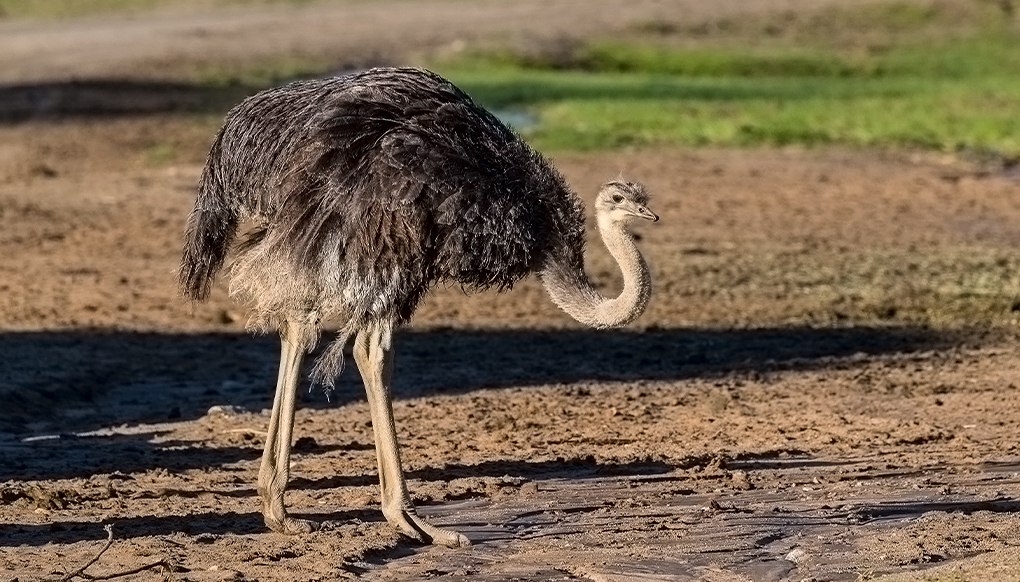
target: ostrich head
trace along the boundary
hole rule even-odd
[[[643,185],[634,182],[612,181],[603,185],[598,194],[595,203],[596,213],[600,220],[607,220],[612,223],[626,223],[635,218],[639,218],[655,222],[660,218],[647,208],[648,196]]]

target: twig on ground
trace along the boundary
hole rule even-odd
[[[175,568],[167,559],[161,559],[161,560],[145,565],[121,572],[109,574],[94,576],[83,573],[79,575],[89,580],[107,580],[118,577],[126,576],[161,566],[169,572],[173,572]]]
[[[113,541],[113,528],[112,524],[108,524],[104,528],[108,534],[108,538],[105,546],[89,561],[86,564],[74,571],[66,574],[61,578],[61,582],[67,582],[73,578],[82,575],[85,569],[86,569],[96,562],[112,545]]]
[[[153,563],[141,566],[128,570],[111,574],[97,575],[86,574],[84,571],[94,564],[113,544],[113,524],[104,527],[108,534],[108,538],[105,546],[90,560],[84,565],[72,572],[66,574],[61,578],[60,582],[68,582],[72,579],[78,577],[88,580],[107,580],[119,577],[126,576],[150,569],[162,566],[169,572],[173,572],[176,568],[165,558]]]

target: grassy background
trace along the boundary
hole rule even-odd
[[[1020,155],[1020,0],[877,0],[872,4],[744,15],[703,22],[662,20],[637,23],[609,38],[567,39],[546,45],[478,44],[424,57],[421,62],[452,79],[484,105],[496,110],[540,149],[550,151],[608,149],[632,146],[732,146],[841,144],[862,147],[903,147],[972,152],[1015,164]],[[0,0],[0,14],[12,18],[55,18],[114,12],[141,12],[173,6],[222,6],[261,3],[303,4],[314,0]],[[194,72],[195,83],[212,86],[239,85],[255,88],[335,70],[330,61],[283,55],[253,68],[209,67]]]
[[[485,105],[512,114],[522,132],[542,150],[590,150],[635,145],[737,146],[803,144],[846,144],[856,146],[909,146],[949,151],[972,150],[1013,160],[1020,154],[1020,27],[1009,2],[957,0],[924,5],[905,2],[882,2],[857,8],[835,7],[808,14],[777,13],[689,25],[667,22],[646,22],[613,39],[596,39],[569,45],[524,50],[471,48],[432,61],[431,66],[452,79]]]

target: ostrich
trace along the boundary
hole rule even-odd
[[[409,495],[400,461],[390,395],[393,328],[407,322],[432,285],[452,282],[470,290],[506,289],[528,274],[537,273],[555,303],[579,322],[601,329],[623,325],[641,315],[650,297],[650,273],[625,225],[633,217],[655,221],[642,185],[618,180],[603,185],[595,202],[599,231],[624,274],[624,291],[616,298],[603,298],[584,272],[584,207],[559,173],[523,140],[446,79],[421,68],[380,68],[346,76],[292,83],[251,96],[230,111],[212,146],[199,183],[197,200],[187,222],[179,283],[185,297],[204,300],[242,221],[253,226],[239,244],[231,268],[230,294],[252,306],[251,326],[262,331],[277,329],[281,338],[281,363],[258,484],[265,521],[275,531],[292,534],[314,531],[316,524],[288,516],[283,499],[288,478],[296,393],[303,356],[316,345],[323,319],[338,321],[337,338],[327,346],[312,370],[312,380],[330,387],[343,366],[345,342],[353,336],[353,356],[366,388],[376,444],[383,512],[388,521],[416,540],[456,547],[470,544],[465,535],[433,526],[418,516]]]

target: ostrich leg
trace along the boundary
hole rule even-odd
[[[470,541],[463,535],[453,531],[437,528],[418,516],[409,496],[401,464],[391,402],[390,383],[393,357],[392,346],[392,324],[388,322],[377,322],[359,332],[355,341],[353,354],[366,387],[375,437],[381,489],[382,509],[387,520],[407,535],[422,542],[438,544],[450,547],[461,547],[470,545]]]
[[[258,492],[262,499],[265,524],[275,531],[287,534],[307,533],[316,530],[314,522],[287,517],[283,496],[289,477],[289,461],[293,430],[296,396],[299,380],[300,366],[306,350],[303,339],[307,335],[300,333],[298,325],[288,323],[285,333],[281,333],[281,360],[277,385],[269,428],[258,479]]]

